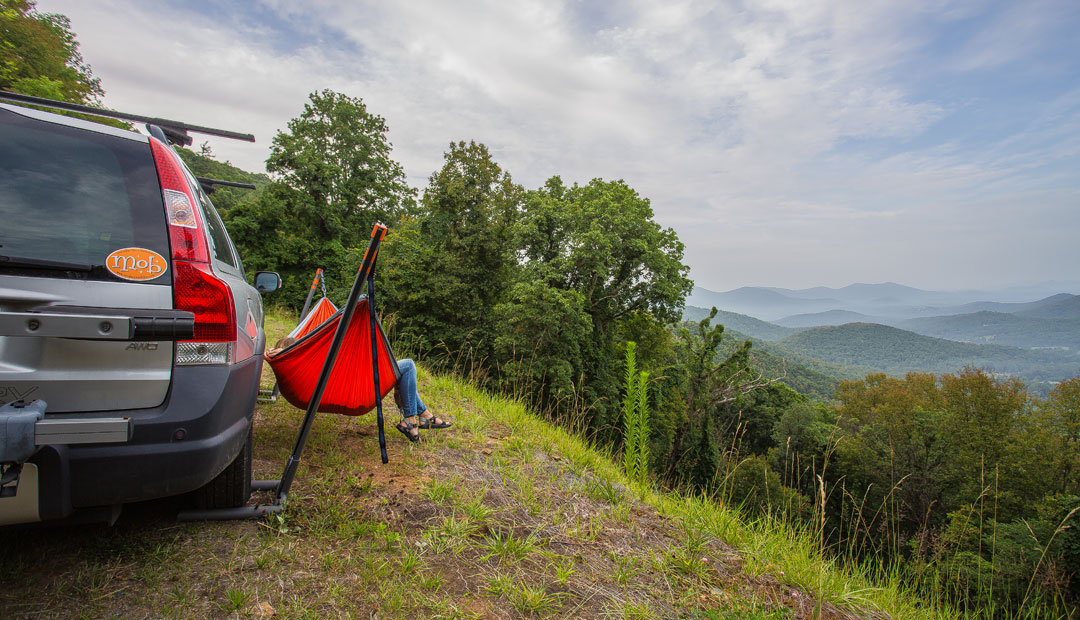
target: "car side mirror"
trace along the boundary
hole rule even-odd
[[[276,291],[281,287],[281,277],[277,272],[260,271],[255,273],[254,281],[254,285],[257,291],[261,293],[268,293]]]

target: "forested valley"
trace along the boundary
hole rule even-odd
[[[872,375],[831,384],[812,372],[789,374],[776,355],[751,358],[751,342],[729,338],[713,312],[697,321],[681,322],[684,301],[692,286],[679,237],[656,221],[651,202],[622,180],[565,181],[556,175],[535,189],[519,186],[482,143],[452,142],[424,188],[412,188],[393,156],[386,122],[357,97],[318,91],[273,142],[265,174],[246,173],[215,159],[209,147],[181,153],[197,175],[255,183],[257,192],[222,188],[213,197],[250,271],[278,270],[285,284],[272,303],[299,310],[317,267],[325,269],[330,298],[344,301],[375,221],[390,226],[377,266],[377,303],[399,357],[413,357],[439,371],[459,373],[483,387],[515,396],[616,456],[629,436],[637,460],[656,484],[707,494],[741,507],[747,516],[811,532],[837,561],[916,583],[932,605],[952,606],[975,617],[1075,618],[1080,600],[1080,377],[1062,382],[1045,398],[1033,397],[1022,382],[970,368],[951,374]],[[19,41],[21,56],[0,46],[0,88],[94,104],[103,91],[84,64],[63,16],[33,16],[28,3],[16,3],[2,15],[5,38]]]

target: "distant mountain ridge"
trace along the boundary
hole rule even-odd
[[[793,361],[798,356],[800,367],[812,367],[812,359],[822,364],[815,369],[831,377],[848,376],[853,369],[881,371],[898,376],[910,371],[955,373],[968,364],[1024,379],[1037,391],[1046,392],[1054,382],[1080,375],[1080,295],[1061,292],[1026,301],[965,300],[955,305],[914,305],[914,301],[937,301],[954,293],[927,292],[893,283],[874,285],[853,285],[839,289],[817,287],[800,291],[760,287],[746,287],[725,293],[705,291],[719,309],[717,319],[731,334],[742,332],[754,338],[760,355]],[[687,306],[686,317],[698,320],[709,313],[702,307]],[[701,299],[703,289],[696,289],[690,299]],[[843,306],[820,310],[831,302]],[[786,313],[793,309],[811,309],[815,311]],[[850,308],[869,309],[873,314]]]
[[[998,344],[1023,348],[1065,348],[1080,352],[1080,319],[1051,319],[999,312],[982,311],[968,314],[910,319],[896,324],[895,326],[924,335],[958,341],[985,344]]]
[[[1035,307],[1025,309],[1015,313],[1022,316],[1038,318],[1059,319],[1080,319],[1080,295],[1074,295],[1061,298],[1049,303],[1041,304]]]
[[[778,319],[775,324],[791,328],[807,328],[820,326],[839,325],[858,322],[887,324],[885,319],[847,310],[836,309],[823,312],[815,313],[794,315]]]
[[[858,313],[888,323],[914,318],[969,313],[986,310],[1001,312],[1032,311],[1037,318],[1080,318],[1080,302],[1075,301],[1077,295],[1065,289],[1038,291],[1034,288],[1003,292],[967,291],[927,291],[891,282],[876,284],[854,284],[838,289],[819,287],[797,290],[772,287],[745,287],[718,293],[697,286],[686,300],[687,305],[708,308],[714,306],[724,310],[774,322],[793,316],[839,310]],[[1039,314],[1039,308],[1059,303],[1054,310],[1043,310],[1048,314]],[[1074,290],[1080,290],[1080,282],[1076,282]]]
[[[1067,293],[1061,293],[1030,302],[998,302],[986,301],[974,302],[951,308],[942,314],[964,314],[987,311],[1006,313],[1019,313],[1038,310],[1046,306],[1077,297]]]
[[[713,324],[723,324],[727,334],[732,330],[745,334],[753,338],[768,341],[775,341],[794,334],[800,330],[782,326],[741,314],[722,310],[718,310],[717,316],[713,319]],[[710,310],[701,307],[687,306],[684,312],[684,319],[691,321],[700,321],[709,315]]]
[[[1068,352],[1056,351],[1035,351],[997,345],[965,343],[925,336],[901,329],[877,324],[852,323],[847,325],[818,327],[806,330],[777,342],[778,346],[815,358],[841,365],[874,367],[890,374],[899,375],[909,372],[953,373],[966,366],[970,365],[1020,377],[1036,382],[1058,380],[1080,374],[1080,357]]]

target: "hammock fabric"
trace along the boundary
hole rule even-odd
[[[298,339],[302,338],[320,326],[332,317],[338,310],[336,306],[327,298],[324,296],[316,304],[292,331],[288,336]]]
[[[281,393],[289,403],[301,409],[306,409],[314,392],[336,328],[343,314],[342,310],[335,310],[333,304],[324,297],[294,331],[298,341],[273,356],[265,356],[277,379]],[[367,296],[362,296],[359,301],[351,323],[348,327],[318,410],[322,412],[356,416],[371,411],[377,404],[372,373],[371,329]],[[376,319],[380,383],[379,401],[394,388],[400,376],[396,359],[380,323]],[[327,318],[319,322],[318,313]]]

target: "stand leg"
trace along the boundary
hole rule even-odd
[[[374,267],[368,277],[368,296],[370,331],[372,355],[372,363],[374,390],[374,394],[376,402],[378,435],[382,462],[384,464],[388,463],[384,430],[384,419],[382,407],[382,400],[379,370],[379,353],[377,323],[374,302]]]

